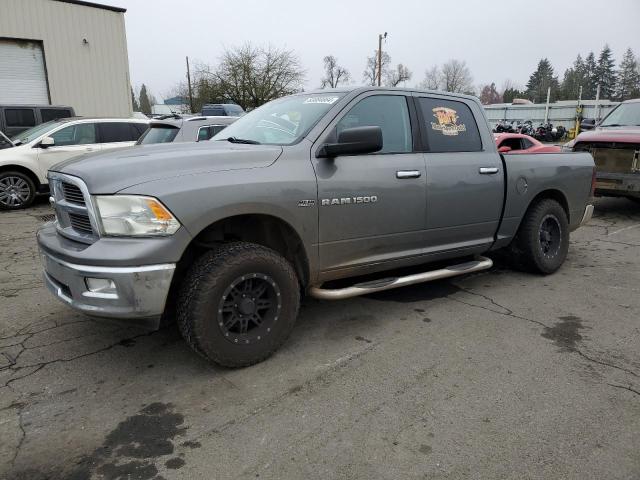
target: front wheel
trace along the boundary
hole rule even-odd
[[[238,242],[221,246],[206,253],[196,260],[185,278],[178,303],[178,325],[185,340],[195,351],[211,361],[227,367],[240,367],[252,365],[266,359],[282,345],[293,329],[297,316],[300,298],[300,290],[297,275],[289,262],[273,250],[252,243]]]
[[[513,263],[527,270],[548,275],[558,270],[565,260],[568,252],[569,242],[569,227],[566,212],[558,202],[552,199],[543,199],[529,208],[518,231],[511,249]]]
[[[26,208],[32,204],[36,195],[36,188],[32,179],[23,173],[12,171],[0,172],[0,210],[14,210]]]

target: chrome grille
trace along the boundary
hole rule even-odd
[[[56,213],[58,233],[70,239],[88,244],[94,243],[98,238],[98,230],[91,197],[85,184],[80,178],[55,172],[49,172],[49,179],[53,203]]]
[[[73,229],[75,230],[89,235],[93,233],[93,231],[89,217],[87,214],[68,213],[70,223]]]
[[[76,185],[63,181],[61,184],[64,199],[68,202],[77,204],[81,205],[85,205],[85,202],[83,194],[79,187]]]

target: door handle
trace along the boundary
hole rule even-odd
[[[482,174],[495,174],[499,172],[499,168],[495,167],[480,167],[479,169],[479,173]]]
[[[396,172],[396,178],[401,179],[419,178],[421,176],[421,172],[418,170],[401,170]]]

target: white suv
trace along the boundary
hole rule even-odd
[[[37,193],[44,193],[48,191],[47,172],[53,165],[82,154],[116,148],[132,146],[147,128],[150,120],[136,119],[122,119],[68,118],[53,121],[38,125],[17,135],[11,139],[14,146],[0,150],[0,210],[10,210],[28,207],[33,201]]]

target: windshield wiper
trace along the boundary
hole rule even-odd
[[[260,144],[260,142],[253,140],[248,139],[244,139],[231,136],[233,137],[229,137],[226,139],[228,142],[242,144],[251,144],[256,145]]]

